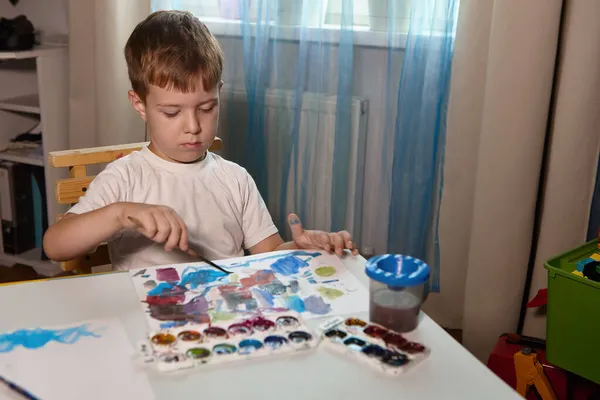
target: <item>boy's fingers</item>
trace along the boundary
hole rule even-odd
[[[164,243],[170,235],[171,231],[171,226],[169,222],[166,218],[164,214],[160,212],[154,212],[151,214],[154,219],[156,223],[156,234],[152,238],[155,242],[160,243]]]
[[[181,234],[181,227],[176,219],[171,213],[167,212],[163,214],[170,225],[170,233],[167,239],[165,246],[165,251],[170,251],[179,245]]]
[[[345,246],[343,237],[339,234],[332,233],[331,235],[330,233],[330,239],[333,244],[335,252],[337,255],[341,255]]]
[[[157,229],[155,221],[151,214],[142,214],[131,220],[135,220],[139,232],[151,239],[156,235]]]
[[[181,229],[181,233],[178,244],[181,250],[186,251],[188,250],[188,236],[187,227],[181,218],[176,214],[175,213],[175,218]]]
[[[343,240],[347,249],[353,249],[352,237],[350,233],[346,231],[341,231],[339,233]]]
[[[304,231],[302,227],[302,225],[298,216],[297,215],[292,213],[288,215],[288,221],[293,239],[295,239],[303,235]]]
[[[320,233],[319,233],[316,239],[317,239],[317,243],[320,247],[329,252],[331,252],[332,248],[332,245],[330,237],[327,233],[323,232],[322,232]]]

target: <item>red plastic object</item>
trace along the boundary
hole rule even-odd
[[[540,289],[534,298],[527,303],[527,308],[536,308],[545,305],[547,305],[548,289],[546,288],[544,289]]]
[[[546,359],[544,349],[535,348],[539,360],[559,400],[583,400],[596,399],[591,395],[600,396],[600,386],[576,376],[572,375],[561,369],[551,364]],[[516,388],[517,381],[514,364],[514,354],[518,352],[525,347],[531,347],[517,344],[507,343],[507,336],[501,336],[496,345],[488,360],[487,366],[491,370],[511,387]],[[528,393],[527,400],[539,400],[537,393],[532,390]],[[568,391],[571,391],[571,396],[567,396]]]

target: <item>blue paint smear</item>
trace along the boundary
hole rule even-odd
[[[267,290],[255,287],[254,286],[253,291],[260,296],[265,302],[268,306],[273,307],[274,303],[274,295],[270,292]]]
[[[161,323],[160,326],[161,329],[166,329],[173,328],[186,325],[186,323],[189,321],[185,320],[182,320],[184,321],[170,321]]]
[[[37,349],[43,347],[48,343],[52,341],[65,344],[73,344],[83,337],[91,337],[98,338],[102,336],[88,330],[88,324],[82,325],[70,328],[53,330],[38,328],[26,330],[18,330],[13,332],[0,335],[0,353],[6,353],[10,352],[20,345],[25,348],[32,349]]]
[[[310,266],[307,262],[293,255],[283,257],[271,264],[271,267],[274,272],[286,276],[293,275],[298,273],[300,268]]]
[[[304,298],[304,303],[306,310],[314,314],[321,315],[325,315],[331,311],[331,306],[325,302],[320,296],[312,295],[305,299]]]
[[[170,294],[175,286],[171,283],[165,282],[161,282],[154,288],[148,291],[147,294],[150,296],[160,296],[164,294]]]
[[[340,280],[338,279],[334,279],[332,280],[328,280],[320,282],[324,284],[326,283],[330,283],[337,282]]]
[[[295,311],[300,313],[305,311],[305,304],[303,300],[298,296],[290,296],[285,299],[288,309]]]
[[[282,254],[277,254],[261,257],[253,258],[242,263],[235,263],[230,265],[229,268],[244,267],[249,267],[251,264],[267,260],[278,259],[282,258]],[[306,257],[315,258],[321,256],[322,254],[318,252],[309,252],[301,250],[296,250],[298,251],[293,251],[286,254],[285,258],[292,256],[298,257],[302,256]]]
[[[224,272],[213,269],[208,269],[205,267],[196,267],[190,266],[185,268],[182,274],[181,280],[177,285],[185,286],[189,285],[191,289],[194,289],[201,285],[203,285],[214,282],[219,279],[228,275]]]
[[[145,274],[140,277],[144,278],[148,278],[151,276],[149,274]]]

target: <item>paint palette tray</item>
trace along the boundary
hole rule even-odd
[[[170,328],[152,332],[139,345],[137,357],[142,364],[153,367],[160,372],[174,371],[204,365],[211,365],[278,355],[291,354],[313,349],[318,346],[319,338],[304,323],[299,314],[291,312],[271,313],[266,316],[261,316],[215,324],[188,324],[182,327]]]
[[[399,375],[417,364],[429,355],[430,350],[421,344],[410,341],[400,334],[377,324],[367,322],[355,317],[345,319],[337,317],[328,321],[320,327],[323,331],[322,338],[323,345],[336,352],[353,358],[387,374],[394,375]]]

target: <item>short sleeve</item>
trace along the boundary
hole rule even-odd
[[[261,196],[253,179],[246,171],[245,177],[242,183],[243,215],[242,219],[244,238],[244,247],[248,249],[254,246],[270,236],[278,232],[278,230],[273,221],[264,201]]]
[[[120,168],[110,163],[103,171],[98,174],[90,184],[84,195],[80,197],[79,202],[74,205],[67,213],[81,214],[92,211],[106,206],[113,203],[126,201],[126,191],[127,185],[125,175]]]

